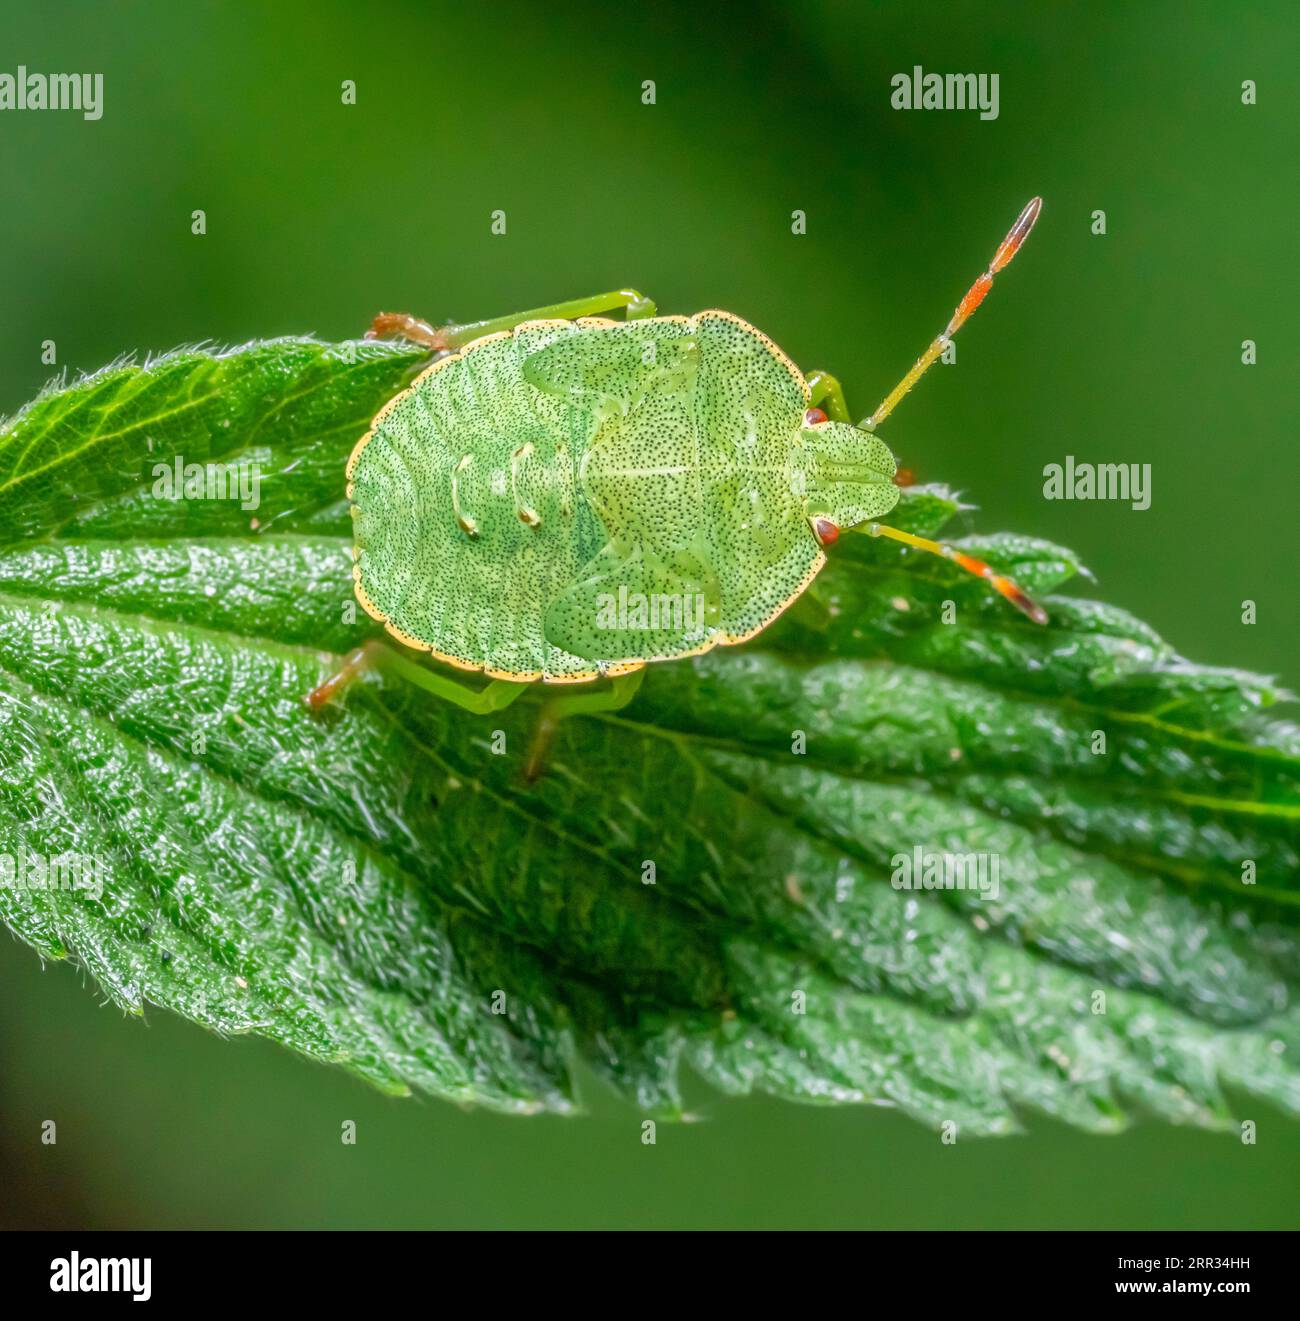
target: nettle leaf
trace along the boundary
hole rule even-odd
[[[1053,623],[1039,630],[940,560],[851,536],[804,598],[755,644],[652,668],[638,698],[619,714],[566,721],[540,781],[521,775],[541,694],[490,718],[474,718],[399,684],[372,678],[326,714],[309,713],[302,698],[375,625],[353,615],[343,462],[374,413],[422,364],[411,348],[290,339],[118,366],[40,397],[0,432],[0,853],[8,859],[0,915],[44,957],[75,959],[128,1011],[159,1004],[223,1033],[257,1032],[398,1093],[411,1089],[508,1110],[573,1109],[578,1058],[651,1113],[680,1114],[682,1078],[809,1101],[885,1103],[970,1134],[1007,1132],[1034,1110],[1091,1130],[1115,1130],[1136,1114],[1221,1127],[1248,1096],[1300,1113],[1300,733],[1260,713],[1281,695],[1259,676],[1194,666],[1122,610],[1053,593],[1080,569],[1069,551],[1024,537],[967,537],[963,543],[1047,598]],[[894,860],[920,848],[997,859],[998,889],[898,890]],[[157,475],[176,462],[257,465],[261,500],[161,498]],[[916,532],[937,532],[960,508],[943,489],[909,491],[897,519]],[[67,863],[42,877],[38,860],[81,859],[71,885]]]

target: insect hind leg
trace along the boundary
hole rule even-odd
[[[337,670],[309,693],[305,700],[312,711],[319,711],[341,696],[365,673],[373,671],[392,675],[476,715],[488,714],[504,709],[525,692],[531,684],[502,679],[494,679],[481,689],[472,689],[456,680],[414,662],[377,639],[373,639],[346,656]]]
[[[545,306],[492,319],[437,327],[422,319],[406,313],[380,313],[374,319],[365,338],[400,336],[439,352],[452,351],[487,335],[510,331],[527,322],[550,320],[574,320],[585,317],[592,317],[623,309],[626,321],[648,319],[658,314],[655,302],[636,290],[628,288]]]
[[[553,698],[544,705],[537,723],[525,767],[525,779],[531,783],[541,774],[559,725],[563,720],[573,715],[610,713],[621,709],[632,701],[644,680],[645,671],[644,667],[614,677],[607,689],[566,695]]]

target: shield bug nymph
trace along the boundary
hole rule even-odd
[[[618,708],[631,698],[646,666],[752,639],[799,596],[826,562],[826,549],[848,530],[886,537],[941,556],[977,575],[1037,624],[1047,616],[1013,581],[951,546],[911,535],[882,522],[900,498],[894,457],[875,431],[946,348],[1028,236],[1042,205],[1030,201],[936,339],[870,416],[854,426],[839,381],[821,370],[805,376],[767,335],[729,311],[660,317],[653,302],[633,290],[618,291],[492,320],[438,328],[407,314],[380,314],[369,334],[405,336],[438,355],[412,385],[385,405],[350,455],[346,483],[354,522],[354,582],[358,601],[403,646],[492,681],[477,690],[379,643],[358,650],[308,698],[321,707],[363,669],[377,664],[473,712],[499,711],[535,681],[570,685],[610,678],[607,688],[556,698],[547,717]]]

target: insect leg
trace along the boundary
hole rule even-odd
[[[619,710],[632,701],[643,682],[645,672],[643,667],[634,671],[615,676],[606,690],[565,695],[553,698],[544,705],[539,717],[525,767],[525,777],[530,783],[541,774],[557,728],[561,721],[573,715],[606,713]]]
[[[348,655],[337,671],[309,693],[305,701],[312,710],[320,710],[345,691],[365,672],[375,670],[393,675],[473,714],[487,714],[504,709],[520,696],[531,685],[502,679],[493,680],[481,689],[474,690],[455,680],[408,659],[378,640],[371,640]]]
[[[424,345],[435,351],[446,351],[449,347],[442,338],[444,333],[427,322],[410,314],[381,312],[377,314],[365,334],[365,338],[374,339],[400,336],[412,342]]]
[[[912,547],[938,555],[952,562],[962,569],[984,580],[1036,624],[1044,625],[1049,621],[1046,611],[1034,601],[1010,578],[999,574],[988,564],[959,550],[950,544],[919,537],[878,523],[871,522],[858,525],[852,529],[874,537],[884,536]]]
[[[561,319],[569,320],[600,315],[623,308],[628,321],[643,319],[657,315],[656,304],[635,289],[623,289],[537,308],[492,319],[462,324],[451,324],[437,328],[419,318],[404,313],[379,313],[365,336],[371,338],[399,335],[437,351],[454,350],[484,336],[511,330],[524,322]]]
[[[964,295],[945,328],[871,415],[860,424],[866,431],[874,430],[889,414],[942,354],[955,334],[978,307],[990,289],[995,275],[1009,264],[1031,231],[1042,207],[1042,199],[1036,197],[1027,204],[999,247],[985,272],[981,274]]]
[[[821,370],[815,370],[806,377],[810,392],[809,408],[819,408],[825,405],[825,412],[831,421],[851,423],[852,419],[847,407],[842,386],[838,379],[829,373]]]

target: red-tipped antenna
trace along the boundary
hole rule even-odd
[[[944,330],[870,416],[860,425],[870,432],[889,416],[900,401],[942,354],[953,337],[979,306],[993,284],[994,276],[1010,263],[1030,233],[1042,209],[1042,198],[1036,197],[1027,204],[998,248],[988,268],[970,287],[958,305]]]
[[[921,537],[873,522],[859,525],[853,529],[874,537],[884,536],[914,548],[938,555],[952,562],[965,571],[984,580],[1014,606],[1036,624],[1043,625],[1049,623],[1046,611],[1009,577],[999,574],[985,562],[967,554],[948,543]]]

